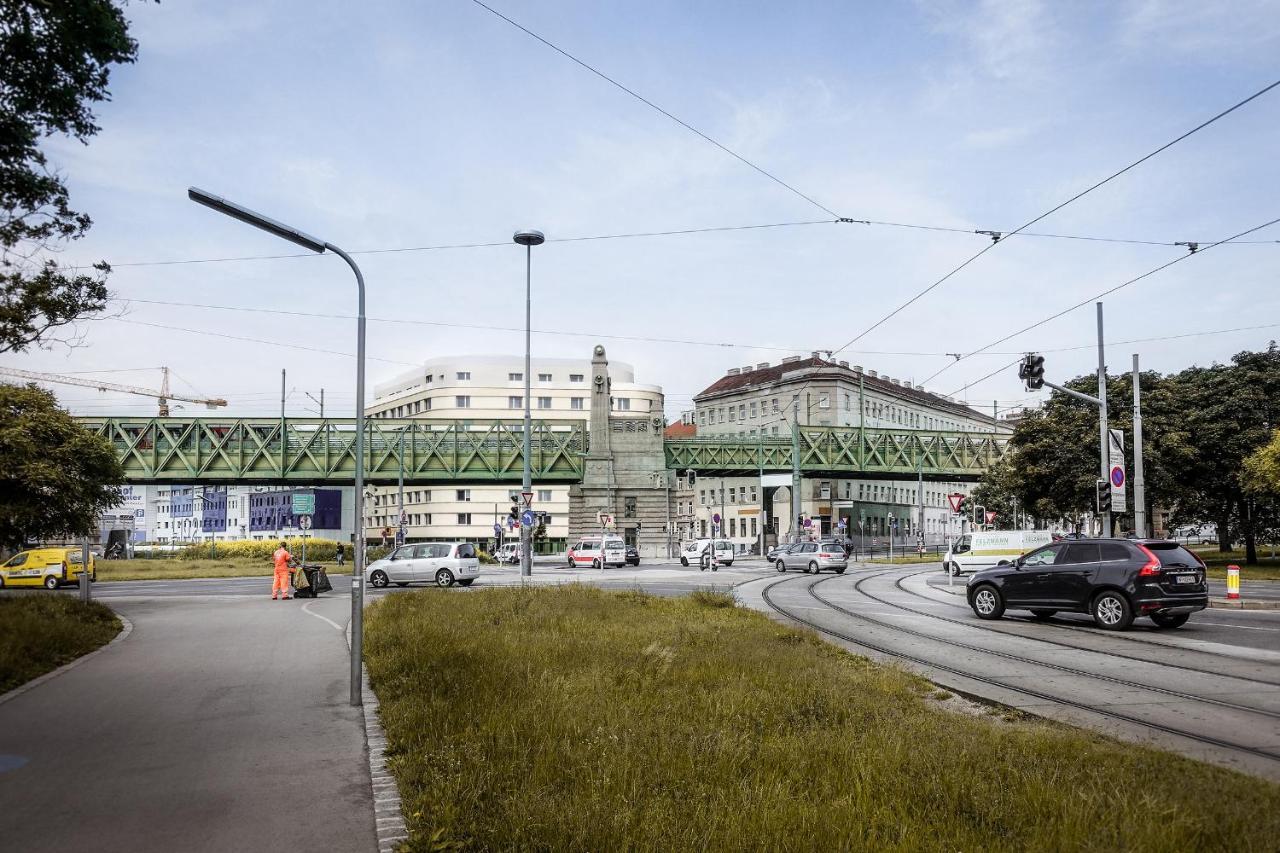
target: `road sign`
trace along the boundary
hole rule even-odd
[[[521,524],[528,526],[533,526],[535,522],[535,517],[534,513],[530,508],[523,511],[521,518]]]
[[[311,494],[293,493],[291,497],[291,504],[292,514],[297,515],[313,515],[315,512],[315,495]]]
[[[403,545],[405,541],[406,535],[406,531],[402,528],[396,531],[395,540],[397,546]]]
[[[842,517],[839,521],[837,526],[839,530],[844,530],[847,526],[846,520]]]
[[[803,527],[807,529],[813,527],[813,522],[811,518],[806,518],[803,522]]]
[[[985,514],[986,523],[991,524],[996,520],[997,514],[995,511],[986,511]]]
[[[534,495],[534,491],[523,491],[521,494],[525,508],[530,506]]]
[[[298,519],[299,528],[304,531],[310,530],[312,526],[312,516],[308,515],[301,515]]]
[[[959,513],[965,497],[962,493],[955,493],[947,496],[948,501],[954,513]]]
[[[1127,513],[1126,484],[1126,475],[1124,467],[1124,431],[1110,428],[1109,433],[1109,480],[1111,499],[1111,512],[1116,513]]]
[[[722,519],[719,513],[714,513],[712,517],[712,523],[718,526],[721,524]]]
[[[613,516],[609,513],[608,513],[602,511],[597,514],[598,523],[603,527],[610,527],[613,523]]]
[[[502,528],[500,524],[495,523],[493,526],[494,536],[501,536],[502,532]]]

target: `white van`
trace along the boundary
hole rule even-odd
[[[1026,530],[1022,531],[978,531],[962,535],[953,541],[944,559],[944,570],[953,575],[959,575],[965,572],[975,572],[1005,563],[1011,563],[1019,556],[1053,541],[1052,533],[1047,530]]]
[[[616,536],[603,536],[596,535],[582,537],[568,548],[567,555],[569,567],[584,567],[601,568],[605,566],[613,566],[622,567],[626,565],[626,548],[623,538]]]
[[[682,566],[688,566],[695,562],[705,569],[710,565],[710,554],[709,547],[711,543],[711,539],[697,539],[685,544],[682,550],[680,560]],[[715,544],[715,558],[718,565],[731,566],[734,560],[734,548],[733,543],[727,540],[717,540]]]

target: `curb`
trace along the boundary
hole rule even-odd
[[[1209,598],[1209,608],[1222,609],[1261,610],[1273,610],[1280,609],[1280,601],[1249,599],[1240,599],[1230,600],[1223,598]]]
[[[0,696],[0,705],[5,703],[42,684],[59,676],[126,639],[132,633],[133,623],[113,608],[113,612],[123,625],[120,632],[107,643],[56,669],[35,678],[15,688]]]
[[[379,853],[393,853],[404,842],[408,841],[408,833],[402,814],[400,793],[395,778],[388,770],[385,757],[386,737],[380,722],[380,704],[370,686],[366,668],[362,665],[362,707],[375,819],[375,829]],[[349,621],[344,632],[349,650],[351,646],[351,629]]]

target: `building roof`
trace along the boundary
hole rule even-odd
[[[965,417],[993,421],[992,417],[963,404],[921,389],[893,383],[882,377],[873,377],[869,373],[857,371],[839,362],[827,361],[817,356],[739,371],[723,376],[693,397],[696,404],[748,390],[777,385],[786,382],[800,383],[821,380],[844,380],[856,383],[861,379],[866,388],[936,409],[946,410]],[[802,376],[788,377],[784,379],[784,375],[804,371]]]
[[[688,438],[695,437],[697,433],[697,429],[696,424],[685,423],[681,420],[673,423],[666,428],[664,432],[664,438],[673,439]]]

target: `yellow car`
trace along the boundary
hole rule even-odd
[[[81,548],[41,548],[21,552],[15,555],[0,567],[0,587],[42,586],[48,589],[56,589],[64,583],[78,583],[83,573],[81,566]],[[89,567],[90,581],[96,581],[96,560],[91,552]]]

